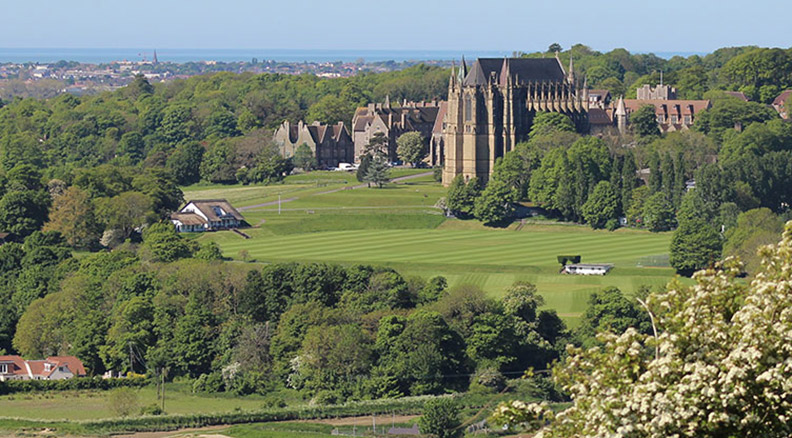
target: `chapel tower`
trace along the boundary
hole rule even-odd
[[[559,112],[569,116],[581,133],[588,128],[587,118],[588,102],[585,87],[579,89],[570,60],[569,72],[565,71],[559,58],[478,58],[468,71],[464,58],[459,69],[453,68],[449,81],[448,104],[445,120],[445,165],[443,175],[443,184],[448,186],[456,176],[462,174],[466,180],[475,176],[486,182],[497,159],[513,149],[517,143],[527,140],[535,114],[540,111]]]

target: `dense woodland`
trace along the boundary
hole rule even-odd
[[[349,121],[356,106],[390,97],[392,101],[444,98],[448,70],[418,66],[399,72],[332,80],[303,76],[218,73],[153,86],[141,78],[117,92],[81,97],[62,95],[48,100],[18,99],[1,103],[0,113],[0,231],[13,233],[0,250],[0,349],[34,358],[59,353],[78,355],[93,374],[111,370],[158,373],[169,368],[169,378],[193,377],[196,390],[250,393],[286,386],[326,400],[434,393],[480,385],[497,388],[506,376],[519,376],[529,368],[544,369],[562,354],[564,344],[595,345],[598,330],[649,329],[645,314],[615,289],[594,294],[580,330],[569,332],[553,311],[537,311],[542,301],[530,284],[515,284],[501,300],[489,299],[472,286],[448,289],[442,277],[425,281],[379,267],[297,264],[263,266],[223,262],[215,245],[198,246],[159,222],[183,202],[180,186],[201,181],[220,183],[275,183],[295,165],[277,155],[270,142],[271,130],[283,120]],[[623,138],[582,137],[562,115],[540,114],[528,140],[498,162],[490,183],[454,181],[446,201],[449,209],[496,226],[511,218],[514,202],[527,201],[544,208],[548,216],[614,230],[621,215],[633,226],[661,232],[676,229],[670,262],[683,273],[707,265],[723,254],[748,256],[747,273],[756,272],[755,247],[776,240],[792,196],[792,126],[763,104],[792,84],[790,51],[752,48],[725,48],[705,57],[663,59],[616,50],[603,55],[578,45],[560,56],[574,55],[576,70],[588,76],[589,85],[629,95],[638,84],[659,82],[659,70],[684,98],[711,97],[714,108],[699,116],[693,131],[662,135],[646,110],[632,116],[633,133]],[[723,89],[741,90],[758,101],[746,103],[719,93]],[[684,190],[689,179],[695,179],[696,190]],[[94,251],[76,258],[73,249]]]

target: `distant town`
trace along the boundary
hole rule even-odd
[[[351,77],[363,73],[379,73],[399,70],[420,64],[448,67],[453,63],[449,60],[422,61],[383,61],[369,62],[362,59],[350,62],[341,61],[327,62],[285,62],[253,58],[248,62],[200,61],[183,63],[158,61],[156,51],[149,58],[135,61],[123,60],[97,64],[63,60],[49,63],[30,62],[20,63],[5,63],[0,60],[0,99],[8,99],[13,96],[46,98],[65,93],[80,95],[114,90],[127,85],[138,75],[143,75],[150,83],[165,82],[203,74],[220,72],[243,73],[275,73],[295,75],[310,74],[327,78]]]

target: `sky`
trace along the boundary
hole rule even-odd
[[[331,0],[317,1],[295,0],[145,0],[123,1],[97,0],[50,0],[28,1],[0,0],[4,17],[0,26],[0,48],[133,48],[282,49],[459,50],[533,51],[546,49],[554,41],[566,48],[579,42],[602,52],[621,47],[634,52],[709,52],[720,47],[743,45],[792,47],[792,2],[785,0],[691,0],[676,2],[649,1],[535,0]]]

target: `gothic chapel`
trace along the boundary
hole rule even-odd
[[[459,70],[453,68],[449,83],[447,112],[445,116],[445,165],[443,173],[443,184],[447,186],[458,175],[463,174],[466,180],[475,176],[484,181],[488,180],[496,159],[513,149],[518,142],[527,141],[534,115],[538,112],[544,111],[564,113],[570,117],[580,132],[588,130],[588,99],[585,81],[583,87],[578,87],[571,60],[567,73],[557,56],[553,58],[478,58],[468,71],[463,57]]]

